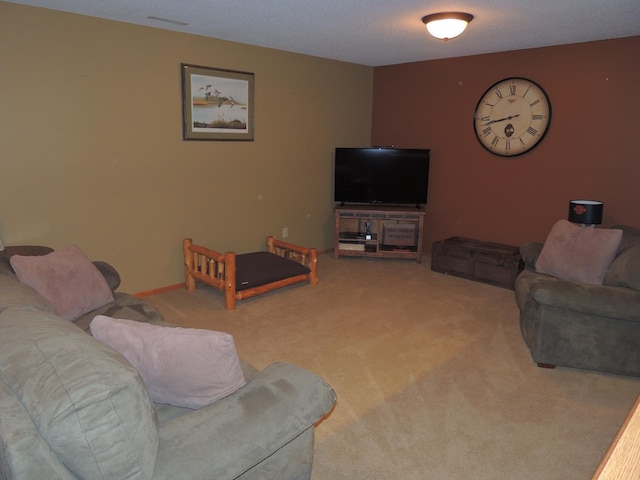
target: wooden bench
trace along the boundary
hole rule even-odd
[[[308,282],[312,285],[318,284],[317,267],[317,252],[315,248],[307,248],[281,241],[269,236],[266,240],[266,251],[237,255],[233,252],[221,253],[205,247],[193,244],[192,239],[183,239],[183,246],[185,277],[186,290],[194,291],[197,281],[221,291],[225,294],[225,307],[229,310],[235,309],[236,301],[248,298],[301,282]]]

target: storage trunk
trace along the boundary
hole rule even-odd
[[[514,288],[515,279],[524,266],[519,251],[518,247],[460,237],[452,237],[433,244],[431,264],[431,269],[437,272],[449,274],[510,289]]]

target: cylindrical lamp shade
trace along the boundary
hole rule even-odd
[[[585,200],[571,200],[569,207],[569,213],[568,220],[574,223],[578,223],[586,225],[602,224],[603,206],[603,202],[599,201]]]

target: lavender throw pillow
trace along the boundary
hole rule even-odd
[[[583,228],[564,220],[559,220],[552,228],[545,242],[541,252],[536,262],[536,271],[564,280],[569,281],[601,285],[608,270],[617,252],[622,236],[622,230],[616,229]]]
[[[13,255],[10,260],[11,265],[20,281],[35,290],[52,304],[57,315],[69,321],[74,321],[84,314],[103,306],[114,300],[111,289],[103,276],[87,256],[77,246],[72,245],[41,256],[29,256]]]
[[[90,327],[92,335],[97,339],[113,348],[125,357],[137,370],[141,376],[151,398],[154,402],[190,408],[200,408],[228,395],[245,385],[245,381],[232,336],[226,333],[207,330],[176,327],[167,327],[98,315],[92,321]]]

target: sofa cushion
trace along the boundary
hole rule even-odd
[[[77,246],[73,245],[42,256],[31,256],[13,255],[10,260],[12,266],[21,281],[35,290],[53,305],[57,314],[63,318],[72,321],[86,313],[113,301],[113,294],[107,282],[101,273],[85,254]]]
[[[640,291],[640,243],[621,252],[610,267],[605,277],[604,282],[605,285],[625,287]]]
[[[160,326],[99,315],[92,320],[90,327],[92,335],[120,352],[139,372],[153,401],[188,408],[199,408],[230,394],[245,385],[245,381],[232,336],[226,333],[207,330]]]
[[[91,337],[71,323],[52,314],[24,309],[6,309],[0,313],[0,379],[19,400],[42,437],[60,460],[77,478],[92,479],[120,478],[137,479],[148,479],[152,477],[157,454],[158,436],[155,411],[138,373],[120,354]]]
[[[609,267],[617,252],[622,236],[622,230],[616,229],[583,228],[564,220],[560,220],[554,225],[549,233],[535,265],[538,272],[553,276],[563,280],[577,282],[601,285]]]
[[[82,316],[73,323],[90,334],[90,323],[96,315],[101,315],[129,320],[133,320],[137,322],[150,323],[167,326],[173,326],[169,323],[164,321],[163,317],[157,309],[147,301],[129,294],[121,292],[114,292],[114,301],[107,304]]]

